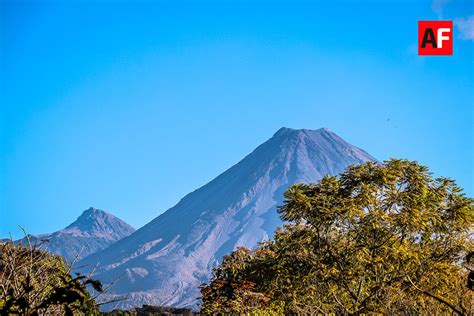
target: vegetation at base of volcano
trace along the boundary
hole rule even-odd
[[[395,315],[474,315],[474,303],[472,253],[474,246],[472,236],[474,219],[472,199],[465,196],[453,180],[433,177],[428,168],[412,161],[393,159],[380,164],[371,162],[350,167],[338,177],[327,176],[317,184],[295,184],[286,191],[284,204],[279,209],[282,219],[290,223],[275,232],[274,239],[263,243],[254,250],[240,248],[228,255],[216,269],[210,283],[201,285],[202,313],[232,313],[277,314],[285,313],[324,314],[334,313],[342,315],[376,313]]]
[[[40,245],[32,245],[28,240],[17,243],[12,241],[0,243],[0,315],[98,315],[99,311],[93,298],[85,287],[90,285],[97,292],[102,292],[102,286],[100,282],[80,275],[74,277],[70,275],[71,266],[59,256],[52,255],[42,250]]]

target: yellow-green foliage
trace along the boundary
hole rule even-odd
[[[339,177],[326,177],[317,184],[295,184],[286,192],[284,205],[279,208],[282,218],[291,223],[275,232],[274,240],[263,243],[255,250],[240,248],[224,258],[210,283],[201,287],[203,303],[202,311],[208,313],[255,313],[260,316],[273,313],[330,314],[355,314],[450,315],[454,313],[466,315],[474,313],[474,295],[467,285],[468,270],[463,264],[465,255],[474,249],[470,233],[473,227],[473,200],[464,196],[454,181],[444,178],[434,179],[426,167],[406,160],[391,160],[381,164],[369,163],[350,167]]]
[[[0,315],[18,314],[27,315],[50,314],[60,315],[83,314],[92,315],[98,313],[93,300],[85,287],[85,283],[93,281],[80,276],[74,278],[70,276],[69,269],[61,257],[52,255],[29,244],[25,246],[11,242],[0,244]]]

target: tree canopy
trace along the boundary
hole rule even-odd
[[[22,242],[16,243],[9,241],[0,243],[0,315],[98,315],[99,311],[92,297],[85,287],[89,285],[97,291],[102,293],[102,286],[100,282],[80,275],[74,277],[70,275],[71,266],[59,256],[50,254],[41,249],[41,244],[30,244],[28,236]]]
[[[213,278],[201,288],[203,313],[230,312],[319,313],[356,314],[376,312],[386,314],[456,314],[465,315],[474,313],[474,293],[468,285],[469,268],[466,264],[466,257],[474,248],[472,236],[474,219],[472,199],[465,196],[453,180],[433,177],[428,168],[412,161],[392,159],[383,163],[370,162],[350,167],[340,176],[326,176],[318,184],[295,184],[286,191],[283,205],[279,207],[281,218],[289,223],[276,231],[273,240],[264,242],[254,250],[239,248],[226,257],[216,269]]]

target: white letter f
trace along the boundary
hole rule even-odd
[[[448,33],[452,30],[449,28],[439,28],[437,31],[437,48],[442,48],[442,42],[445,40],[449,40],[449,36],[443,36],[443,33]]]

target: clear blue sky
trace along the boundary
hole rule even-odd
[[[138,228],[172,206],[187,193],[204,184],[237,162],[281,127],[317,129],[324,126],[381,160],[394,157],[416,160],[431,167],[435,174],[455,178],[471,197],[474,191],[473,170],[473,123],[474,85],[473,10],[472,1],[345,1],[341,2],[249,1],[218,2],[134,1],[20,1],[2,0],[0,22],[1,49],[0,152],[0,236],[5,237],[10,231],[19,237],[18,223],[32,233],[50,232],[64,227],[90,206],[106,209]],[[440,18],[455,20],[454,57],[418,57],[416,50],[418,20],[434,20]]]

